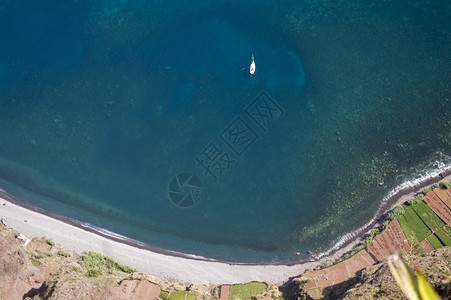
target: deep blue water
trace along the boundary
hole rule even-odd
[[[199,1],[40,1],[0,2],[0,186],[31,205],[112,231],[160,248],[231,261],[264,262],[286,262],[306,257],[306,251],[321,252],[372,218],[384,197],[403,182],[425,175],[438,167],[451,165],[451,69],[449,63],[451,48],[451,4],[447,1],[380,1],[374,4],[367,1],[220,1],[210,4]],[[250,76],[248,69],[253,54],[256,62],[256,73]]]

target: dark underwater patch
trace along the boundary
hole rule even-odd
[[[0,23],[0,33],[6,46],[6,50],[3,56],[13,57],[25,64],[53,70],[63,70],[71,67],[81,60],[84,50],[81,29],[81,22],[74,7],[64,2],[58,1],[41,1],[35,5],[25,5],[21,6],[8,15],[3,17]]]

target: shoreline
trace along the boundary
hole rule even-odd
[[[13,196],[0,189],[0,198],[2,202],[7,201],[7,205],[0,207],[0,216],[6,219],[8,226],[30,238],[35,237],[43,237],[50,238],[62,247],[80,254],[84,251],[92,251],[99,252],[112,258],[122,264],[126,264],[142,272],[163,280],[172,280],[184,283],[217,284],[225,284],[244,283],[252,281],[268,281],[274,283],[283,283],[294,277],[300,276],[306,269],[311,269],[328,261],[338,258],[361,243],[368,231],[378,224],[381,218],[389,211],[408,200],[425,188],[439,181],[451,179],[451,167],[447,166],[442,170],[419,179],[408,181],[397,187],[382,200],[378,210],[370,221],[358,229],[344,236],[333,246],[325,252],[315,255],[315,259],[288,263],[248,264],[217,261],[153,247],[104,230],[80,223],[75,221],[17,201]]]

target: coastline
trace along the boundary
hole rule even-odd
[[[35,237],[45,237],[50,238],[63,247],[76,252],[91,251],[99,252],[112,258],[119,262],[130,266],[142,272],[157,277],[162,280],[176,281],[185,283],[216,284],[223,284],[244,283],[252,281],[267,281],[275,283],[283,283],[294,277],[301,275],[307,269],[311,269],[330,260],[336,259],[362,242],[367,232],[373,228],[388,211],[410,199],[417,193],[436,182],[451,179],[451,167],[447,166],[443,169],[420,179],[409,181],[393,190],[389,195],[382,200],[379,208],[374,217],[362,227],[346,235],[330,249],[316,256],[316,260],[298,262],[290,264],[236,264],[211,260],[195,257],[188,257],[183,254],[154,248],[119,236],[113,236],[105,232],[98,231],[94,228],[57,216],[49,214],[37,208],[23,206],[0,188],[0,196],[1,202],[8,202],[0,207],[0,216],[6,219],[8,226],[30,238]]]
[[[328,260],[336,259],[348,251],[352,250],[356,246],[364,241],[365,237],[372,229],[380,224],[380,222],[388,212],[412,198],[419,193],[425,188],[433,185],[433,184],[443,180],[451,180],[451,166],[445,166],[442,170],[438,169],[428,176],[407,181],[393,189],[389,194],[382,199],[378,209],[371,220],[359,228],[345,235],[333,246],[327,250],[314,256],[318,259],[322,259],[324,257],[328,257]],[[343,252],[339,250],[345,247],[349,250]],[[341,252],[335,255],[335,252]]]

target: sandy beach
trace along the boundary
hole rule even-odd
[[[289,266],[285,265],[240,265],[191,259],[157,253],[112,240],[100,235],[69,224],[48,216],[14,204],[0,197],[0,202],[6,205],[0,205],[0,217],[5,219],[8,226],[29,238],[38,237],[46,237],[65,248],[80,253],[84,251],[96,251],[108,256],[123,264],[128,265],[140,271],[157,277],[163,280],[172,280],[184,283],[221,284],[243,283],[253,281],[268,281],[274,283],[282,283],[287,281],[292,277],[302,274],[306,269],[310,269],[331,259],[337,258],[354,247],[362,240],[362,236],[377,223],[377,219],[355,237],[340,246],[339,249],[317,261],[298,264]],[[409,187],[388,199],[381,207],[381,211],[375,215],[380,215],[411,198],[425,187],[430,186],[432,181],[442,180],[439,176],[420,182],[414,183]],[[448,173],[445,179],[450,181],[451,177]]]
[[[292,276],[300,274],[307,268],[313,268],[317,263],[289,266],[257,266],[233,265],[217,262],[209,262],[166,255],[138,248],[115,241],[28,209],[24,208],[3,199],[0,202],[6,202],[6,205],[1,205],[0,216],[6,219],[7,225],[29,238],[36,237],[44,237],[49,238],[65,248],[80,253],[84,251],[96,251],[108,256],[123,264],[128,265],[140,271],[157,277],[163,280],[174,280],[179,282],[208,284],[213,283],[236,283],[254,281],[261,281],[282,282],[286,281]]]

